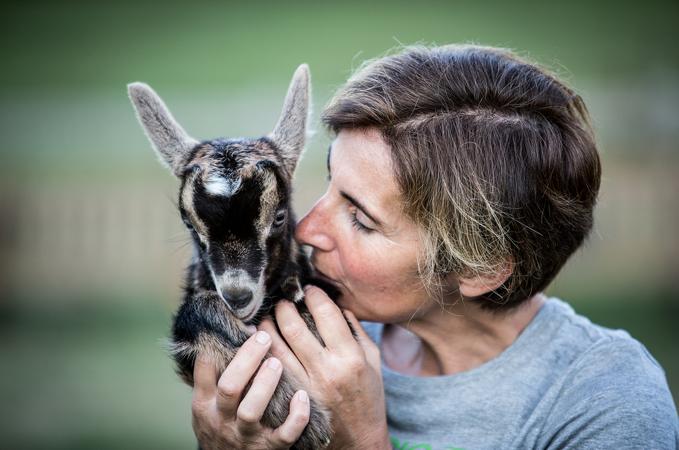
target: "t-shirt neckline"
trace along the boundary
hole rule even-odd
[[[413,382],[420,382],[434,385],[441,384],[449,385],[463,382],[470,378],[478,378],[484,374],[504,365],[507,361],[512,359],[514,355],[523,351],[525,347],[531,345],[532,341],[531,336],[535,335],[547,321],[553,309],[561,302],[557,299],[547,297],[543,304],[530,322],[518,336],[514,342],[495,357],[474,368],[458,373],[447,375],[421,376],[406,375],[396,371],[387,366],[383,359],[381,363],[383,377],[390,380],[387,386],[396,387],[402,384],[404,388],[410,389]],[[382,337],[384,330],[384,324],[379,323],[376,332],[376,344],[381,348]]]

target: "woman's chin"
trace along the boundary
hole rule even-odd
[[[345,291],[344,287],[340,287],[340,294],[334,302],[342,309],[351,311],[359,321],[377,321],[378,318],[370,308],[366,308],[352,295]]]
[[[346,295],[340,294],[335,301],[338,306],[343,309],[351,309],[348,307],[348,303],[345,296]]]
[[[337,297],[335,301],[338,306],[342,309],[347,309],[355,313],[353,309],[352,308],[353,302],[351,301],[351,297],[347,295],[344,291],[340,289],[340,293],[338,297]]]

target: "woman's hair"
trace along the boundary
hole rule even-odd
[[[470,276],[495,274],[512,267],[512,274],[502,286],[479,299],[484,307],[493,310],[504,310],[514,307],[547,287],[570,256],[580,246],[592,227],[594,207],[600,183],[600,162],[586,107],[581,97],[544,69],[503,49],[453,45],[440,47],[408,47],[402,52],[365,63],[336,94],[323,113],[323,121],[335,134],[344,129],[377,128],[390,148],[393,165],[405,212],[420,228],[425,250],[418,264],[427,289],[441,289],[444,275]]]

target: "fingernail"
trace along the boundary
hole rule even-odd
[[[276,358],[271,358],[268,362],[268,367],[273,370],[275,370],[279,369],[281,365],[280,361]]]
[[[306,391],[302,390],[298,392],[298,399],[303,403],[308,403],[308,395]]]
[[[258,343],[262,344],[266,344],[269,342],[270,338],[269,334],[264,331],[258,331],[255,338]]]
[[[246,329],[251,335],[255,333],[256,333],[257,329],[256,326],[252,325],[248,325],[247,327],[246,325]]]

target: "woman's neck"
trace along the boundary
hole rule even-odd
[[[471,302],[460,303],[445,308],[435,307],[422,316],[413,319],[408,322],[385,326],[382,341],[382,352],[385,363],[393,370],[407,375],[424,376],[449,375],[473,369],[496,357],[512,344],[535,316],[546,299],[541,293],[527,301],[517,309],[506,313],[494,313],[483,310]]]

